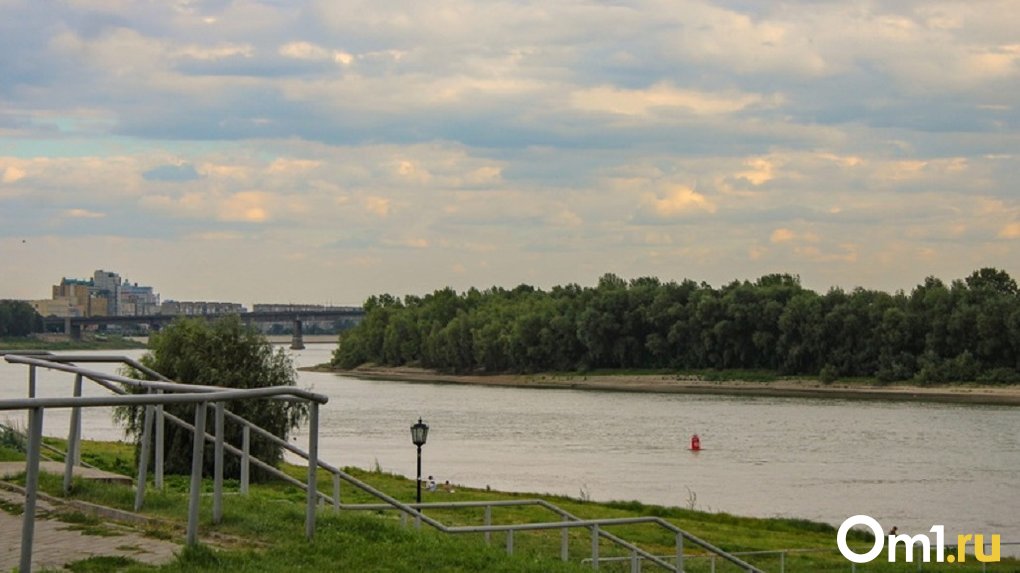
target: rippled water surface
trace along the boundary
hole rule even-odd
[[[375,467],[409,476],[415,472],[415,455],[408,428],[420,416],[431,426],[422,470],[442,481],[507,490],[586,495],[598,500],[630,499],[747,515],[800,517],[837,524],[858,512],[874,516],[887,528],[897,524],[901,532],[921,532],[940,522],[950,532],[1002,533],[1003,541],[1020,541],[1020,409],[989,406],[602,392],[481,387],[358,380],[329,374],[301,372],[300,384],[331,397],[321,414],[321,455],[333,464]],[[0,362],[0,399],[26,396],[27,368]],[[86,438],[119,440],[123,435],[103,410],[84,415]],[[73,378],[67,374],[43,373],[39,381],[39,395],[70,395]],[[293,355],[298,366],[327,362],[332,345],[314,345]],[[58,411],[46,413],[46,434],[66,435],[68,414]],[[692,433],[701,435],[703,450],[693,454],[687,448]],[[140,356],[140,350],[109,353]],[[91,384],[88,395],[105,392]]]

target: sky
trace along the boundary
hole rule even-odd
[[[166,299],[357,305],[373,293],[418,294],[445,287],[594,284],[603,273],[722,284],[778,272],[799,275],[807,288],[909,290],[931,275],[950,281],[989,265],[1020,277],[1020,1],[798,0],[771,3],[746,0],[432,0],[149,0],[0,1],[0,298],[47,298],[61,277],[87,277],[100,268],[153,287]]]

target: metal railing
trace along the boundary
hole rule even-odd
[[[223,402],[250,399],[286,399],[307,402],[309,409],[309,457],[314,460],[317,456],[318,424],[318,406],[329,401],[326,396],[291,387],[271,387],[248,389],[226,389],[161,382],[153,383],[98,372],[24,356],[5,355],[7,362],[30,364],[29,398],[0,401],[0,411],[29,410],[25,481],[25,497],[19,570],[26,573],[31,571],[44,411],[53,408],[72,408],[70,437],[65,455],[65,490],[69,487],[80,436],[80,409],[91,407],[141,406],[145,408],[142,448],[139,458],[139,478],[136,490],[136,508],[140,507],[143,498],[149,454],[147,444],[151,430],[154,406],[191,404],[195,406],[195,420],[192,429],[206,427],[206,410],[211,406],[216,410],[215,457],[215,493],[214,514],[222,515],[223,428]],[[209,434],[194,432],[187,532],[187,544],[197,544],[204,443]],[[35,397],[35,368],[39,366],[76,373],[75,397]],[[317,496],[315,464],[310,464],[307,483],[306,536],[314,537]],[[80,395],[83,376],[118,392],[114,396],[84,397]],[[126,394],[124,390],[110,384],[114,381],[164,392],[143,394]]]
[[[163,424],[167,420],[195,433],[189,507],[188,544],[196,544],[202,451],[206,440],[215,442],[213,522],[218,524],[222,516],[222,472],[224,451],[241,458],[240,492],[248,492],[250,465],[254,464],[276,477],[305,490],[307,494],[306,534],[313,537],[315,504],[320,501],[331,504],[335,510],[395,510],[401,512],[403,521],[413,518],[417,527],[424,523],[447,534],[484,533],[488,543],[492,532],[505,532],[508,553],[513,553],[514,533],[524,531],[561,530],[561,560],[568,560],[569,529],[585,528],[591,532],[591,564],[596,570],[601,562],[614,558],[599,556],[599,542],[604,539],[629,553],[633,570],[639,570],[644,560],[670,571],[683,573],[686,541],[750,573],[763,573],[760,569],[661,518],[651,517],[584,519],[544,500],[485,501],[412,504],[404,503],[318,458],[318,405],[326,402],[327,397],[291,387],[240,390],[176,383],[129,357],[92,355],[60,355],[20,352],[3,356],[9,362],[29,366],[29,399],[0,401],[0,409],[30,409],[30,452],[37,452],[41,434],[42,410],[48,407],[70,407],[72,411],[65,465],[64,488],[69,492],[74,463],[80,459],[81,407],[126,405],[145,406],[135,503],[136,512],[143,506],[149,454],[148,446],[155,425],[154,483],[158,489],[163,486]],[[298,399],[309,403],[309,443],[307,452],[270,432],[225,409],[223,402],[246,398]],[[675,537],[676,554],[664,557],[657,556],[607,531],[605,527],[632,524],[650,524],[666,530]],[[263,461],[251,456],[249,451],[251,431],[308,462],[306,482],[296,479]],[[74,398],[36,398],[36,368],[51,369],[75,374]],[[524,505],[540,506],[559,516],[561,520],[537,523],[492,524],[492,508]],[[422,508],[485,508],[485,524],[481,526],[450,526],[424,514]],[[81,368],[75,363],[122,363],[155,380],[143,380]],[[341,480],[384,502],[377,504],[341,504]],[[163,410],[164,404],[196,403],[194,425]],[[241,449],[223,441],[225,419],[241,424],[243,433]],[[101,398],[81,397],[82,383],[86,378],[113,392],[116,396]],[[332,475],[332,496],[318,491],[315,468],[320,468]],[[203,432],[201,437],[194,429],[206,427],[207,408],[214,408],[214,434]],[[38,476],[38,455],[32,453],[27,464],[30,471],[35,457],[34,481]],[[144,390],[150,394],[131,394],[118,384]],[[26,524],[34,512],[34,499],[31,513],[26,502]],[[31,554],[31,536],[29,532],[28,560]],[[23,560],[26,546],[23,533]]]
[[[838,549],[826,548],[802,549],[790,549],[743,551],[731,552],[737,556],[752,556],[766,558],[774,558],[777,563],[777,573],[786,573],[788,563],[796,563],[796,556],[825,554],[839,555]],[[922,549],[916,546],[911,554],[911,561],[906,563],[912,563],[917,572],[931,570],[931,566],[943,565],[934,561],[924,562]],[[821,570],[828,571],[847,571],[851,573],[868,570],[868,566],[861,566],[847,561],[835,568],[831,567]],[[631,569],[640,571],[640,564],[634,566],[634,561],[643,559],[641,556],[633,556],[610,557],[600,558],[604,562],[621,562],[632,561]],[[709,573],[715,573],[717,557],[714,553],[688,556],[688,560],[709,560]],[[1000,542],[998,547],[1020,547],[1020,542]],[[947,555],[956,552],[958,545],[944,545]],[[981,562],[982,571],[988,571],[989,562]],[[984,542],[985,550],[995,545],[990,542]],[[659,555],[660,558],[669,559],[670,555]],[[1017,558],[1005,556],[1005,559],[1014,560]],[[583,564],[591,561],[589,559],[582,559]],[[1005,566],[1015,567],[1015,562]],[[881,568],[885,564],[879,563],[877,567]],[[992,563],[993,570],[997,563]]]

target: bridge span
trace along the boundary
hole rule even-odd
[[[80,338],[82,327],[96,325],[147,325],[152,329],[157,330],[178,318],[202,318],[213,320],[233,315],[224,313],[216,314],[185,315],[181,314],[163,314],[128,316],[44,317],[44,327],[63,324],[65,334],[73,338]],[[291,349],[304,349],[303,336],[303,326],[305,322],[346,319],[359,321],[366,315],[361,307],[344,307],[330,310],[284,311],[235,313],[244,323],[265,322],[293,322],[294,330]]]

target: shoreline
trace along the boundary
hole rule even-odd
[[[1020,406],[1020,385],[989,386],[967,385],[921,386],[902,384],[877,385],[864,383],[836,382],[825,384],[816,380],[788,379],[768,382],[758,381],[707,381],[688,376],[657,374],[530,374],[455,375],[421,368],[400,367],[363,366],[352,370],[335,369],[325,365],[301,368],[306,371],[332,373],[366,380],[386,380],[414,383],[440,383],[547,389],[572,389],[594,391],[602,391],[778,397],[795,397],[825,399],[885,400],[1010,406]]]

